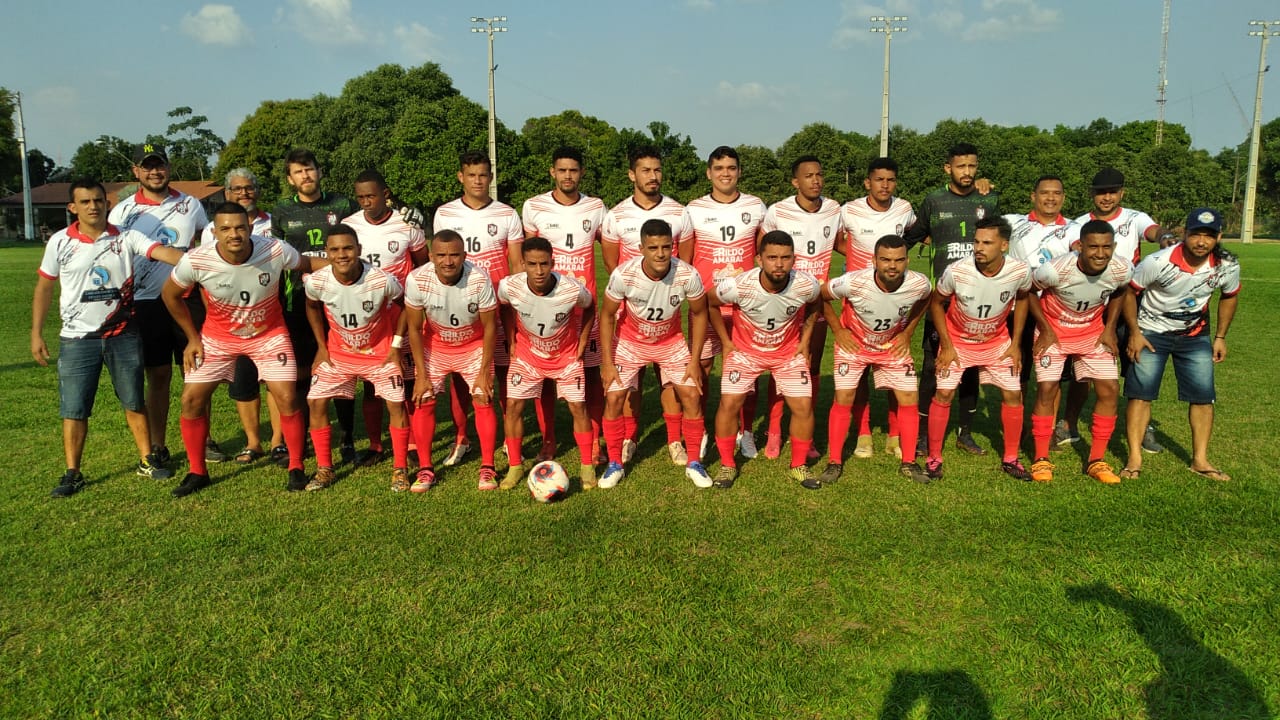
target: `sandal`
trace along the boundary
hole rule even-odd
[[[266,456],[262,450],[246,447],[234,456],[235,463],[243,464],[250,464]]]
[[[1119,477],[1123,480],[1136,480],[1140,478],[1141,468],[1134,468],[1124,467],[1119,473]]]
[[[1188,467],[1191,472],[1214,481],[1223,482],[1228,482],[1232,479],[1228,474],[1212,467],[1204,470]]]

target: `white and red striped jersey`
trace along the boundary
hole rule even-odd
[[[828,287],[833,297],[842,300],[841,325],[852,332],[855,342],[871,351],[887,349],[891,340],[905,328],[912,306],[929,296],[931,288],[930,281],[923,273],[907,270],[900,286],[892,292],[882,289],[877,282],[874,268],[866,268],[846,273],[829,281]]]
[[[251,236],[252,249],[249,258],[242,264],[231,264],[218,253],[216,244],[202,246],[186,254],[173,269],[171,277],[177,285],[186,290],[199,283],[206,307],[206,317],[202,330],[203,336],[233,344],[242,340],[257,337],[273,329],[284,329],[279,292],[280,277],[283,271],[298,269],[302,260],[296,249],[271,237]]]
[[[433,263],[428,263],[411,271],[405,288],[405,305],[424,312],[423,342],[425,346],[457,348],[474,346],[477,352],[483,340],[483,326],[479,313],[496,311],[497,305],[494,287],[487,274],[468,261],[464,261],[462,273],[455,284],[448,285],[440,281]]]
[[[1060,345],[1067,346],[1086,338],[1096,338],[1101,334],[1104,324],[1104,310],[1115,291],[1124,287],[1132,277],[1133,268],[1126,259],[1115,255],[1101,273],[1090,277],[1079,268],[1079,255],[1073,252],[1058,256],[1034,269],[1032,276],[1034,286],[1041,291],[1040,302],[1046,320],[1058,336]]]
[[[529,288],[526,274],[522,272],[506,277],[498,284],[497,297],[500,303],[510,305],[516,318],[516,336],[514,340],[514,358],[540,368],[559,368],[572,359],[576,359],[581,326],[582,310],[592,305],[594,301],[584,285],[570,277],[554,272],[555,282],[548,295],[539,295]]]
[[[757,250],[757,238],[766,210],[764,202],[754,195],[741,193],[732,203],[724,203],[714,200],[710,194],[694,199],[685,208],[686,223],[690,230],[690,241],[694,243],[691,261],[700,276],[704,287],[708,287],[723,277],[731,277],[752,268]]]
[[[841,220],[846,239],[846,272],[872,267],[876,241],[887,235],[902,235],[915,221],[915,214],[911,203],[899,197],[892,197],[889,209],[882,212],[871,207],[865,196],[845,203],[841,211]]]
[[[254,235],[273,237],[270,213],[258,210],[248,216],[251,223],[250,233]],[[212,244],[217,241],[214,234],[214,224],[212,221],[206,224],[201,234],[201,245]]]
[[[365,363],[371,359],[385,357],[388,353],[399,315],[395,302],[403,296],[403,287],[394,276],[362,261],[362,273],[357,280],[349,284],[343,283],[333,273],[330,265],[308,275],[304,281],[306,298],[322,303],[329,325],[326,346],[333,359]]]
[[[756,355],[780,359],[799,351],[798,343],[805,317],[805,307],[820,296],[820,282],[810,274],[796,270],[792,271],[787,285],[777,293],[766,290],[760,282],[761,269],[757,267],[735,277],[722,279],[716,286],[716,294],[723,305],[731,305],[737,309],[736,320],[732,340],[738,349]]]
[[[1115,256],[1129,260],[1136,265],[1140,258],[1140,246],[1148,229],[1157,224],[1151,216],[1144,212],[1123,207],[1115,210],[1111,217],[1100,217],[1091,212],[1082,215],[1074,221],[1081,226],[1090,220],[1099,219],[1104,220],[1111,224],[1115,232]]]
[[[683,335],[681,320],[681,307],[685,300],[695,300],[705,295],[705,290],[698,273],[689,264],[672,257],[670,268],[663,278],[654,280],[643,270],[643,258],[637,258],[620,265],[610,276],[605,292],[608,297],[621,305],[618,333],[619,338],[630,342],[654,344]]]
[[[980,344],[990,341],[1002,334],[1007,336],[1006,318],[1014,307],[1018,292],[1030,290],[1031,278],[1029,267],[1018,259],[1006,256],[1002,266],[995,276],[989,277],[982,273],[972,259],[955,262],[949,265],[938,280],[936,289],[941,295],[952,299],[946,314],[947,327],[954,343]]]
[[[577,202],[572,205],[563,205],[554,198],[553,192],[547,192],[528,199],[524,204],[522,215],[525,235],[545,238],[552,244],[555,271],[572,277],[585,285],[594,297],[596,293],[596,265],[595,246],[605,221],[606,208],[600,199],[580,194]]]
[[[1208,327],[1210,300],[1214,291],[1219,289],[1222,298],[1235,296],[1241,290],[1240,263],[1234,258],[1219,259],[1212,255],[1196,269],[1190,266],[1184,258],[1184,244],[1180,243],[1151,254],[1142,260],[1135,269],[1130,285],[1138,293],[1138,326],[1145,332],[1198,335]]]
[[[672,227],[673,255],[681,243],[689,237],[691,229],[686,223],[683,206],[672,198],[663,195],[657,205],[647,210],[637,205],[633,195],[624,199],[608,211],[601,236],[602,243],[613,243],[619,246],[618,266],[640,255],[640,229],[647,220],[655,218],[665,220]]]
[[[108,216],[109,222],[122,230],[136,230],[165,245],[185,251],[191,247],[197,236],[208,223],[205,211],[199,201],[189,195],[170,188],[168,196],[158,203],[146,198],[141,190],[112,207]],[[168,264],[157,261],[148,260],[138,263],[135,269],[135,296],[137,300],[157,299],[171,268]]]
[[[471,209],[459,198],[439,206],[433,218],[433,234],[449,228],[463,237],[467,260],[486,272],[495,285],[510,274],[509,246],[523,242],[523,227],[519,217],[511,206],[495,200],[479,210]]]
[[[810,274],[822,282],[828,280],[835,243],[841,238],[843,228],[840,205],[830,198],[822,197],[818,211],[810,213],[798,205],[796,198],[792,196],[776,203],[768,208],[761,229],[762,233],[781,230],[789,234],[794,242],[795,270]]]
[[[136,231],[125,231],[108,224],[103,233],[96,238],[83,235],[77,221],[52,236],[46,245],[38,271],[42,277],[60,282],[59,311],[61,322],[60,337],[68,339],[111,337],[124,332],[133,316],[136,290],[135,267],[142,258],[146,258],[160,244],[148,236]]]
[[[398,211],[391,210],[378,222],[370,221],[363,211],[353,213],[342,221],[356,231],[360,245],[363,261],[390,274],[403,286],[414,264],[411,253],[427,248],[424,232],[419,228],[409,224]]]
[[[1033,212],[1027,215],[1009,214],[1004,216],[1011,226],[1012,230],[1009,245],[1009,255],[1024,262],[1034,270],[1053,258],[1070,252],[1072,244],[1078,240],[1080,224],[1075,221],[1069,221],[1060,214],[1050,224],[1042,224]]]

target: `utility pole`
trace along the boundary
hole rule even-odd
[[[21,98],[21,93],[12,91],[16,115],[16,138],[20,156],[23,193],[23,216],[24,238],[30,240],[36,238],[32,203],[30,175]]]
[[[472,17],[471,22],[484,24],[484,27],[471,27],[471,33],[486,33],[488,38],[488,92],[489,110],[488,129],[489,147],[488,151],[490,162],[491,175],[490,196],[496,200],[498,183],[496,156],[496,120],[494,82],[494,75],[497,67],[494,61],[494,34],[507,31],[506,27],[496,27],[495,23],[506,22],[507,18],[502,16],[488,18]]]
[[[1155,137],[1155,145],[1159,147],[1162,143],[1164,126],[1164,115],[1166,100],[1166,93],[1167,81],[1166,77],[1167,63],[1167,49],[1171,10],[1171,0],[1164,0],[1162,27],[1162,47],[1159,68],[1159,77],[1157,89],[1158,93],[1157,103],[1158,107],[1158,114]]]
[[[907,27],[895,25],[895,23],[904,23],[908,20],[908,16],[874,16],[869,19],[874,24],[870,31],[883,33],[885,37],[884,48],[884,63],[882,97],[882,111],[880,137],[880,157],[888,157],[889,107],[890,68],[890,45],[893,32],[907,32]]]
[[[1272,27],[1280,28],[1280,20],[1264,21],[1253,20],[1249,22],[1250,26],[1262,27],[1260,31],[1255,30],[1248,32],[1249,36],[1256,36],[1261,38],[1260,58],[1255,95],[1255,106],[1250,145],[1249,162],[1246,174],[1246,187],[1242,220],[1241,240],[1245,243],[1252,243],[1253,237],[1255,208],[1259,159],[1261,118],[1264,75],[1269,68],[1266,63],[1266,54],[1269,37],[1280,36],[1280,30],[1272,30]]]

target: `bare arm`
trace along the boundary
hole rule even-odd
[[[616,333],[617,315],[620,304],[605,293],[602,297],[602,303],[599,318],[600,329],[601,375],[602,384],[606,393],[617,378],[617,372],[613,354],[614,340]]]
[[[307,297],[305,308],[306,316],[317,345],[317,349],[312,366],[313,370],[323,364],[329,362],[329,358],[325,336],[326,321],[324,316],[323,303]]]
[[[1220,362],[1226,358],[1227,354],[1226,336],[1233,319],[1238,303],[1238,295],[1233,295],[1229,297],[1220,297],[1217,315],[1217,329],[1212,343],[1213,351],[1213,358],[1215,362]]]
[[[602,240],[602,257],[605,267],[606,273],[611,274],[617,267],[620,255],[620,250],[619,243],[606,240]]]
[[[686,369],[685,378],[692,381],[701,393],[701,357],[706,338],[708,323],[707,299],[705,295],[689,302],[689,327],[691,346],[691,356]],[[719,311],[715,310],[715,314],[719,315]]]
[[[190,372],[198,368],[204,357],[202,340],[194,325],[190,312],[183,298],[186,291],[170,278],[166,279],[161,291],[161,297],[172,318],[176,322],[187,338],[187,345],[183,357],[183,367],[186,372]]]
[[[936,364],[937,369],[946,368],[957,360],[956,352],[946,324],[946,305],[947,298],[941,294],[936,289],[932,292],[929,304],[929,312],[930,318],[939,338],[939,346]]]
[[[52,303],[55,280],[42,275],[38,275],[33,297],[32,310],[31,353],[35,361],[42,366],[47,366],[50,355],[43,337],[43,331],[46,318]]]
[[[492,398],[492,379],[493,375],[492,370],[497,338],[497,310],[479,312],[483,330],[481,366],[476,381],[476,386],[472,388],[473,395],[478,397],[485,402],[490,402]]]

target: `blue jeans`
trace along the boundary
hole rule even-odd
[[[91,415],[103,365],[107,366],[117,397],[126,411],[144,411],[142,343],[136,332],[130,330],[116,336],[108,338],[61,339],[57,365],[60,401],[60,414],[63,419],[86,420]]]
[[[1212,404],[1216,400],[1212,343],[1208,332],[1195,336],[1190,336],[1162,333],[1143,334],[1155,351],[1143,349],[1137,361],[1130,366],[1125,374],[1124,394],[1126,398],[1148,401],[1154,401],[1158,395],[1167,360],[1172,358],[1179,400],[1192,404]]]

